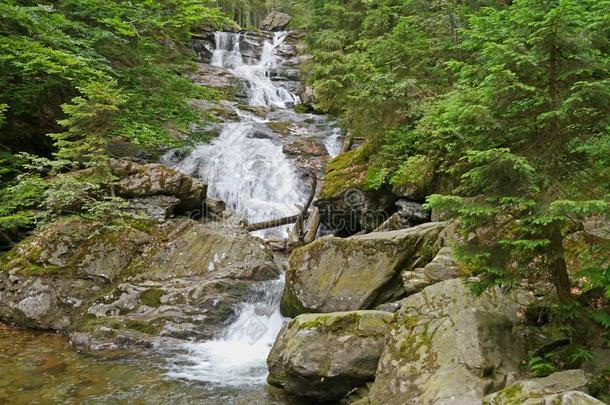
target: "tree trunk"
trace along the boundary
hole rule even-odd
[[[560,224],[553,224],[551,228],[549,252],[549,268],[552,281],[559,299],[562,303],[566,304],[572,302],[574,298],[571,292],[571,285],[565,259],[563,243],[563,238]]]

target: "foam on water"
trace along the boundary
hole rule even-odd
[[[276,337],[285,321],[279,311],[279,303],[284,283],[283,278],[275,281],[260,283],[253,287],[250,300],[242,305],[236,319],[223,333],[218,339],[200,343],[189,343],[180,348],[184,351],[173,362],[169,377],[198,381],[215,386],[233,386],[242,387],[246,385],[265,384],[267,373],[266,360]]]

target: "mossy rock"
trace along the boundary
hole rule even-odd
[[[354,311],[325,314],[308,314],[299,316],[288,323],[278,337],[268,358],[269,374],[268,382],[272,385],[284,388],[290,393],[322,400],[335,400],[343,397],[354,389],[373,380],[379,357],[383,349],[386,331],[394,315],[380,311]]]
[[[326,199],[334,197],[351,188],[356,188],[364,192],[370,191],[365,184],[367,170],[366,147],[361,145],[361,147],[339,155],[328,163],[326,170],[322,187],[319,196],[320,199]]]
[[[294,316],[308,312],[331,312],[370,309],[386,302],[394,301],[402,297],[406,292],[401,281],[401,272],[423,266],[432,260],[440,248],[439,236],[445,227],[445,223],[430,223],[407,229],[389,232],[380,232],[348,238],[324,237],[309,245],[297,249],[291,254],[286,275],[286,284],[281,303],[282,313],[287,316]]]

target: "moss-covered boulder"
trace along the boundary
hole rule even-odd
[[[574,405],[600,405],[604,403],[587,394],[587,386],[589,382],[585,373],[581,370],[570,370],[555,373],[543,378],[515,382],[500,391],[485,397],[483,400],[483,405],[542,405],[551,404]]]
[[[179,338],[210,338],[230,319],[237,304],[245,298],[251,285],[256,281],[276,279],[281,272],[269,248],[241,227],[222,223],[200,223],[184,219],[168,221],[162,224],[141,220],[111,225],[73,218],[51,224],[19,244],[0,260],[0,321],[34,328],[86,333],[93,337],[92,341],[105,341],[112,346],[117,343],[145,342],[158,335]]]
[[[398,299],[405,295],[406,291],[401,279],[401,273],[424,266],[431,261],[442,246],[439,236],[446,223],[430,223],[411,228],[397,231],[373,233],[344,239],[330,236],[322,238],[309,245],[295,250],[290,257],[286,278],[286,283],[281,305],[282,313],[287,316],[295,316],[302,313],[313,312],[329,312],[371,309],[380,304]]]
[[[361,147],[346,153],[341,154],[327,164],[323,185],[315,204],[320,210],[322,223],[332,230],[344,235],[351,235],[363,230],[373,231],[387,220],[396,210],[394,203],[396,198],[388,188],[372,189],[366,185],[367,168],[366,151],[365,147]]]
[[[269,374],[268,380],[270,384],[283,388],[296,395],[310,397],[320,400],[332,400],[341,398],[354,388],[373,380],[378,361],[382,351],[385,334],[392,317],[391,313],[379,311],[355,311],[324,314],[307,314],[299,316],[286,325],[278,337],[268,358]]]
[[[372,405],[399,404],[479,404],[485,395],[502,385],[507,375],[518,372],[518,366],[523,356],[522,340],[512,330],[518,322],[518,316],[529,300],[529,295],[517,291],[510,295],[504,295],[496,291],[492,291],[476,299],[460,278],[435,284],[406,299],[392,324],[369,397]]]

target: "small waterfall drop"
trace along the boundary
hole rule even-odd
[[[197,381],[217,386],[224,386],[243,387],[249,385],[265,384],[267,373],[266,358],[285,320],[279,312],[279,302],[285,281],[281,279],[274,281],[264,282],[253,286],[250,300],[242,304],[236,319],[217,339],[201,343],[191,343],[184,345],[185,352],[175,359],[168,377]]]
[[[213,53],[211,65],[228,69],[247,84],[250,105],[255,106],[286,108],[298,103],[298,97],[285,89],[274,85],[270,77],[271,71],[277,67],[280,61],[276,51],[278,47],[282,45],[288,35],[286,32],[275,33],[271,41],[266,40],[263,45],[260,62],[255,64],[246,64],[240,49],[241,38],[243,34],[238,33],[218,32],[215,35],[216,48]]]

